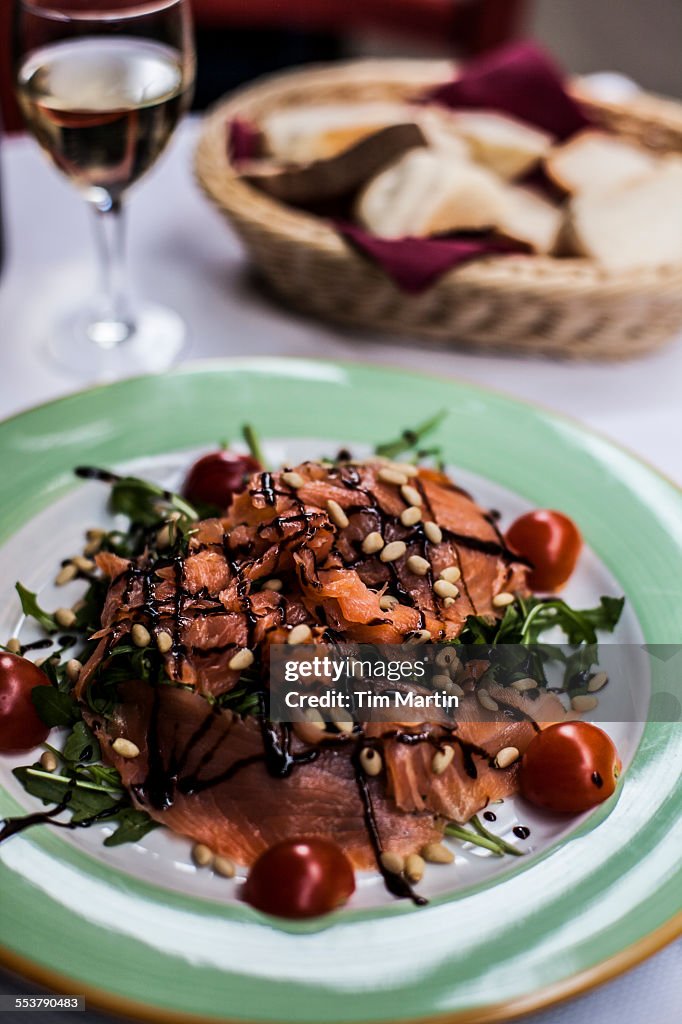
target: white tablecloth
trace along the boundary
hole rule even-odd
[[[169,153],[137,189],[130,201],[130,270],[138,294],[173,305],[188,322],[192,336],[184,358],[238,355],[279,354],[367,360],[466,378],[564,412],[622,443],[678,481],[682,479],[681,338],[656,355],[627,364],[562,364],[542,360],[479,356],[431,349],[420,343],[344,333],[287,312],[262,294],[250,279],[239,244],[192,181],[191,158],[197,124],[189,120],[175,138]],[[6,223],[6,264],[0,284],[0,418],[73,389],[74,382],[46,359],[43,346],[54,318],[86,297],[95,277],[87,210],[70,186],[44,162],[32,139],[5,139],[2,161],[3,207]],[[676,944],[627,975],[580,999],[527,1019],[535,1024],[578,1024],[588,1020],[604,1024],[679,1024],[682,995],[682,945]],[[0,974],[0,992],[23,992],[27,985]],[[41,1024],[66,1024],[71,1014],[40,1014]],[[101,1018],[79,1013],[72,1018],[82,1024]],[[26,1014],[16,1015],[17,1024],[27,1019]]]

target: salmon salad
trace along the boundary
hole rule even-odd
[[[457,841],[474,842],[496,856],[518,856],[524,851],[490,831],[490,807],[518,793],[553,812],[580,814],[611,796],[621,768],[607,734],[581,719],[604,684],[595,659],[597,634],[616,627],[623,599],[604,596],[596,608],[576,611],[557,596],[580,556],[581,537],[573,521],[557,512],[535,509],[503,531],[499,512],[481,507],[422,441],[434,424],[426,424],[358,459],[349,451],[275,467],[267,464],[254,430],[244,428],[250,454],[227,448],[204,455],[188,467],[180,493],[99,467],[76,467],[77,476],[110,486],[112,510],[125,516],[127,527],[106,530],[88,525],[84,552],[61,565],[61,579],[83,578],[88,588],[77,606],[46,612],[33,594],[18,584],[23,611],[38,622],[54,648],[37,665],[18,641],[8,641],[2,658],[26,662],[32,672],[31,710],[39,721],[30,737],[45,748],[37,762],[14,769],[17,779],[49,808],[28,816],[29,823],[71,828],[108,825],[107,846],[136,841],[161,826],[186,839],[196,865],[226,876],[246,876],[240,896],[267,913],[299,918],[329,912],[351,897],[356,871],[379,872],[391,897],[425,903],[418,890],[425,863],[453,865]],[[439,689],[455,698],[456,714],[442,713],[423,721],[364,720],[361,713],[278,721],[268,714],[272,649],[388,644],[429,653]],[[573,653],[562,658],[563,683],[550,686],[543,665],[551,656],[538,640],[547,629],[561,630]],[[504,646],[522,651],[503,679],[494,668]],[[0,841],[27,826],[24,818],[0,824]],[[586,750],[591,772],[583,779]],[[48,733],[60,727],[60,742]]]

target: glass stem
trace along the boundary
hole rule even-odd
[[[120,198],[114,198],[105,193],[105,196],[89,203],[93,210],[95,238],[99,269],[99,293],[96,299],[92,318],[88,326],[88,334],[91,340],[103,348],[112,348],[122,343],[133,335],[135,328],[127,287],[125,269],[125,222],[123,204]]]

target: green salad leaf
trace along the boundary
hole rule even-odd
[[[15,586],[19,596],[23,613],[28,617],[33,618],[47,633],[54,633],[59,629],[53,615],[41,608],[38,602],[37,594],[27,589],[18,581]]]
[[[31,699],[42,721],[51,728],[56,727],[71,726],[81,719],[81,712],[74,699],[68,694],[53,687],[43,686],[36,686],[31,692]]]

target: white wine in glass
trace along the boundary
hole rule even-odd
[[[103,378],[168,367],[178,354],[186,331],[177,313],[153,305],[134,306],[129,298],[124,277],[122,200],[128,187],[140,178],[162,152],[189,100],[194,74],[194,58],[187,0],[60,0],[18,0],[15,30],[17,61],[16,77],[17,93],[28,126],[53,163],[80,189],[94,213],[101,273],[100,293],[89,311],[76,315],[54,333],[50,346],[57,358],[85,378]]]

